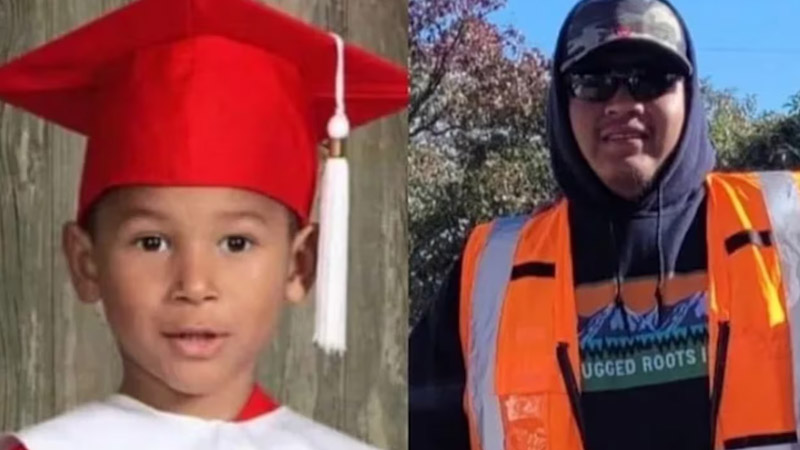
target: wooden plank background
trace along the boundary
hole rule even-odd
[[[96,310],[78,303],[71,288],[60,248],[61,225],[74,216],[84,139],[3,104],[0,108],[0,430],[14,430],[46,418],[82,402],[103,397],[116,388],[119,380],[119,361],[109,332]],[[305,414],[385,449],[407,448],[406,326],[407,322],[407,255],[406,158],[407,124],[404,116],[383,120],[354,134],[347,147],[352,169],[352,209],[348,351],[345,357],[325,357],[309,343],[313,324],[313,298],[301,307],[287,308],[279,331],[259,364],[259,379],[283,402]],[[262,0],[327,29],[335,30],[351,41],[405,65],[407,58],[407,0]],[[6,61],[130,0],[0,0],[0,60]]]

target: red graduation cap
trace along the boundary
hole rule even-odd
[[[279,11],[250,0],[139,0],[29,53],[0,68],[0,98],[37,115],[89,137],[79,202],[79,218],[110,187],[126,185],[239,187],[266,194],[283,203],[307,221],[315,189],[317,142],[327,137],[326,126],[335,109],[336,42],[331,35]],[[344,100],[350,125],[357,126],[405,107],[408,94],[406,70],[349,44],[345,47]]]
[[[274,9],[249,0],[139,0],[0,67],[0,99],[89,137],[80,192],[78,216],[80,220],[105,191],[116,186],[221,186],[248,189],[271,197],[285,204],[305,222],[309,217],[317,173],[317,143],[330,135],[336,145],[354,127],[406,107],[409,89],[406,70]],[[316,340],[325,350],[344,351],[346,309],[347,189],[348,171],[344,158],[330,158],[323,179],[323,193],[320,267],[318,271]]]

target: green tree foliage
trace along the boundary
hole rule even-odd
[[[410,316],[413,324],[423,301],[434,295],[449,268],[457,257],[467,232],[476,222],[501,214],[525,210],[550,195],[554,188],[544,142],[544,105],[548,80],[547,60],[537,51],[526,49],[520,36],[514,29],[501,29],[487,20],[487,15],[504,5],[505,0],[409,0],[411,73],[409,205],[411,245],[410,259],[412,308]]]
[[[739,97],[734,89],[718,90],[713,87],[708,79],[701,81],[701,92],[703,96],[709,124],[709,131],[711,139],[718,153],[718,165],[722,167],[735,167],[738,156],[738,151],[748,140],[755,131],[754,123],[756,119],[757,106],[754,96]]]
[[[734,90],[717,90],[706,80],[701,84],[707,111],[711,136],[718,153],[718,166],[720,170],[776,170],[800,167],[800,92],[791,97],[785,106],[786,112],[765,112],[758,114],[754,96],[739,97]]]

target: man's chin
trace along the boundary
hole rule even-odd
[[[614,194],[628,201],[635,202],[641,199],[649,190],[652,185],[654,177],[645,170],[639,167],[632,165],[628,165],[621,169],[618,169],[614,175],[604,182]]]

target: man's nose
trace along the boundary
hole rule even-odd
[[[623,115],[633,113],[643,114],[644,110],[644,103],[633,98],[626,85],[620,85],[614,95],[606,103],[604,113],[607,115]]]

